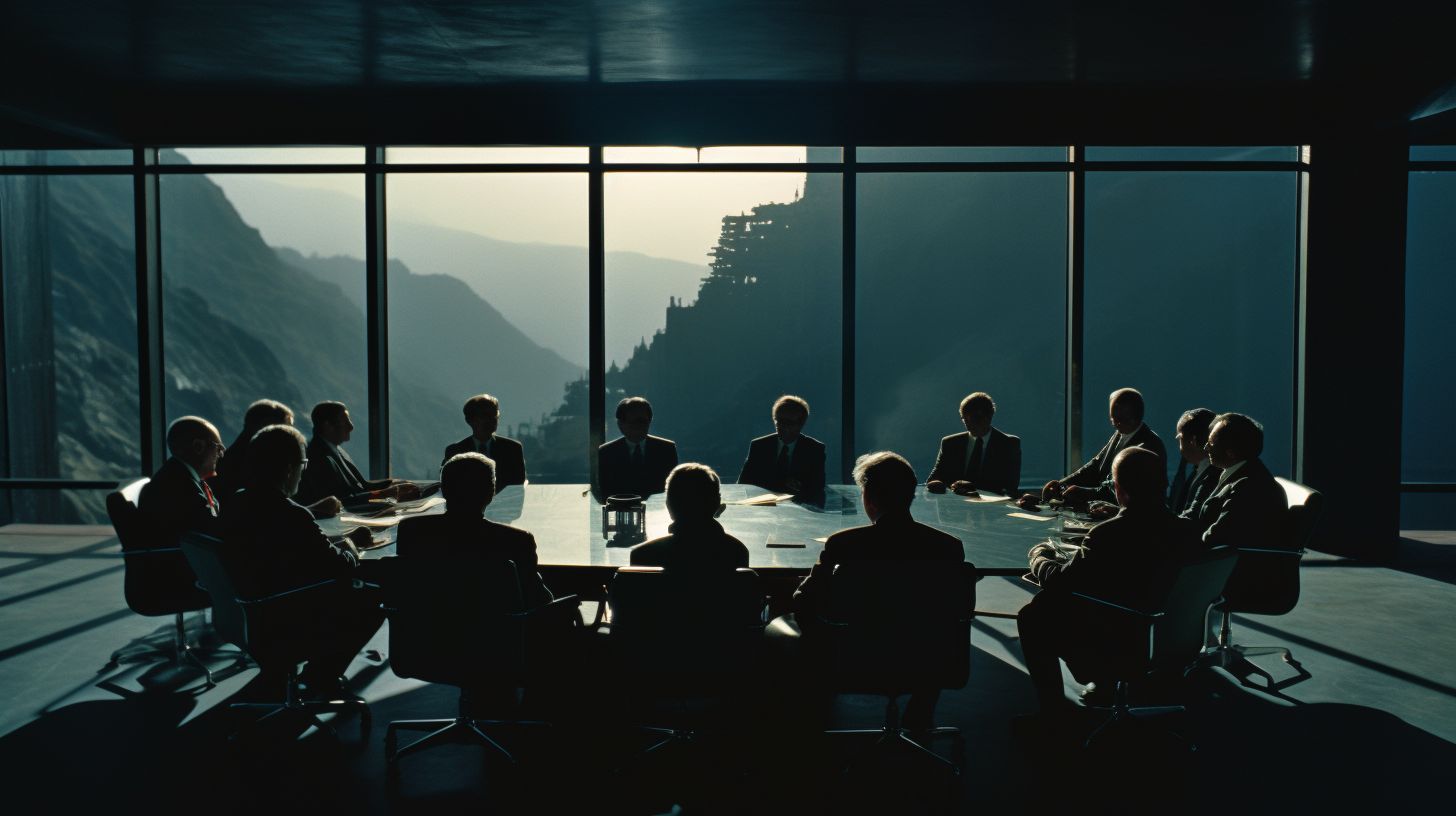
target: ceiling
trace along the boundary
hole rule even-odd
[[[1024,0],[833,2],[826,0],[599,0],[468,2],[460,0],[224,0],[8,0],[0,30],[0,62],[8,80],[0,91],[0,142],[15,146],[157,143],[829,143],[1306,142],[1348,129],[1416,127],[1439,137],[1456,109],[1456,49],[1449,43],[1456,3],[1233,0],[1228,2]]]

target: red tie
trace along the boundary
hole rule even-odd
[[[204,479],[201,483],[203,491],[208,501],[211,512],[215,516],[217,515],[218,505],[211,490],[207,482]]]

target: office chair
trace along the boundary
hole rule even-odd
[[[1312,677],[1285,646],[1242,646],[1232,642],[1231,619],[1233,613],[1268,615],[1284,615],[1296,607],[1300,593],[1300,561],[1312,536],[1314,526],[1322,509],[1323,495],[1309,487],[1277,476],[1276,480],[1284,490],[1289,507],[1286,523],[1285,539],[1288,545],[1285,549],[1240,548],[1239,562],[1224,591],[1225,601],[1217,607],[1221,617],[1217,646],[1206,654],[1201,665],[1223,668],[1235,676],[1245,686],[1276,692]],[[1276,654],[1297,673],[1292,676],[1276,682],[1270,673],[1247,658]],[[1250,680],[1254,675],[1264,679],[1262,686]]]
[[[369,706],[360,699],[307,700],[300,695],[298,666],[305,660],[321,635],[298,625],[314,618],[319,604],[327,604],[334,593],[355,591],[353,582],[331,579],[261,597],[244,599],[238,593],[233,574],[223,557],[223,541],[192,531],[182,537],[181,549],[212,600],[213,624],[219,636],[252,657],[264,672],[276,672],[286,679],[283,700],[230,703],[230,709],[262,710],[266,713],[252,724],[256,728],[269,721],[297,715],[315,727],[336,737],[338,733],[317,715],[327,712],[356,712],[360,718],[361,734],[367,733],[370,723]]]
[[[579,599],[572,594],[535,609],[526,609],[515,563],[508,560],[474,564],[472,569],[434,569],[416,557],[398,557],[393,560],[394,574],[386,611],[390,621],[391,666],[397,676],[460,687],[460,709],[453,719],[396,720],[389,723],[385,737],[387,769],[397,775],[399,758],[447,742],[476,743],[515,765],[515,756],[485,730],[496,726],[549,726],[547,722],[521,719],[485,719],[467,709],[467,695],[471,690],[506,689],[513,695],[516,689],[549,677],[580,628]],[[397,749],[398,730],[432,732]]]
[[[703,734],[697,719],[687,714],[691,703],[730,704],[740,701],[756,675],[766,618],[766,601],[758,574],[745,568],[719,573],[632,566],[619,568],[609,584],[607,604],[611,621],[598,628],[598,635],[605,638],[613,677],[647,700],[673,700],[685,714],[672,722],[658,712],[653,723],[637,725],[637,731],[660,738],[638,755],[644,757],[674,745],[691,743]]]
[[[877,729],[836,729],[825,732],[831,736],[876,736],[872,749],[844,766],[847,774],[858,761],[879,751],[900,750],[947,768],[958,776],[964,763],[964,737],[958,727],[939,727],[912,732],[903,725],[898,704],[899,696],[932,690],[963,688],[969,677],[970,635],[979,573],[970,562],[957,565],[902,562],[855,562],[837,565],[830,577],[826,604],[817,614],[818,631],[806,635],[806,646],[820,642],[817,655],[837,693],[871,694],[886,697],[885,724]],[[933,752],[926,743],[943,738],[953,739],[953,759],[948,760]]]
[[[107,495],[106,509],[121,546],[125,567],[124,594],[128,607],[138,614],[150,617],[173,616],[172,643],[167,647],[151,645],[139,650],[120,649],[113,653],[102,671],[107,671],[125,663],[166,660],[178,665],[189,663],[200,669],[206,677],[205,689],[215,685],[214,673],[187,641],[185,613],[207,609],[210,604],[208,594],[196,586],[196,579],[180,547],[172,542],[160,547],[162,535],[137,507],[141,490],[150,480],[142,477]]]
[[[1096,740],[1118,724],[1182,712],[1183,705],[1133,706],[1130,702],[1130,685],[1133,681],[1160,675],[1181,677],[1196,666],[1205,638],[1209,610],[1219,598],[1242,552],[1225,546],[1205,552],[1184,564],[1159,611],[1137,610],[1086,594],[1071,593],[1077,624],[1088,632],[1088,646],[1094,650],[1099,675],[1114,679],[1114,701],[1110,707],[1094,707],[1111,715],[1088,736],[1083,745],[1090,748]],[[1191,751],[1197,747],[1187,743]]]

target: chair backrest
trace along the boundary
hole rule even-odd
[[[1239,550],[1228,547],[1219,547],[1196,556],[1181,567],[1164,604],[1162,614],[1153,623],[1153,642],[1150,656],[1153,668],[1180,671],[1189,665],[1205,645],[1209,610],[1219,599],[1237,563],[1243,557]]]
[[[764,626],[764,593],[757,573],[743,567],[731,572],[671,571],[658,567],[623,567],[616,572],[609,586],[608,604],[612,615],[610,644],[616,671],[632,678],[639,687],[705,690],[733,687],[754,669]]]
[[[1284,490],[1289,509],[1288,544],[1291,549],[1300,550],[1308,548],[1315,525],[1322,511],[1324,498],[1320,492],[1302,484],[1277,476],[1276,480]]]
[[[389,590],[391,667],[398,676],[461,686],[491,681],[523,685],[527,676],[525,606],[514,561],[481,559],[464,568],[447,569],[429,559],[412,557],[393,558]]]
[[[1260,549],[1242,548],[1239,562],[1225,589],[1226,601],[1222,608],[1235,612],[1275,615],[1287,613],[1297,605],[1301,590],[1300,561],[1322,509],[1323,497],[1321,493],[1299,483],[1276,477],[1277,481],[1285,493],[1289,508],[1286,515],[1285,546],[1279,549]]]
[[[837,565],[830,578],[820,624],[828,641],[828,663],[838,690],[875,692],[926,687],[961,688],[969,677],[970,626],[975,606],[977,573],[973,565],[918,562],[865,561]]]
[[[213,627],[220,637],[244,650],[249,651],[247,618],[231,575],[224,561],[222,541],[198,532],[185,533],[181,542],[182,552],[203,587],[211,598]]]
[[[196,587],[196,577],[175,542],[163,540],[162,534],[136,504],[141,490],[150,480],[143,477],[106,496],[105,503],[108,515],[120,543],[125,566],[124,595],[129,607],[139,614],[151,616],[167,615],[208,608],[207,595]]]

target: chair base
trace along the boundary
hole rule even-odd
[[[1246,687],[1272,693],[1277,693],[1288,687],[1309,679],[1313,676],[1295,659],[1288,648],[1275,646],[1254,647],[1237,645],[1231,642],[1230,613],[1224,611],[1218,635],[1217,645],[1200,656],[1194,668],[1222,668],[1234,676]],[[1293,676],[1276,682],[1271,674],[1251,661],[1249,657],[1277,655],[1297,673]],[[1263,677],[1263,683],[1254,682],[1251,677]]]
[[[129,651],[125,647],[112,653],[108,661],[97,673],[103,673],[116,669],[123,664],[159,662],[169,663],[180,668],[189,666],[200,670],[205,677],[205,684],[191,691],[198,693],[211,689],[221,680],[229,678],[254,665],[245,653],[235,650],[216,650],[193,646],[188,643],[186,633],[185,613],[175,613],[172,634],[172,642],[166,646],[147,643],[142,648]],[[235,659],[232,664],[215,673],[204,658],[214,656],[230,656]],[[109,689],[123,694],[133,693],[112,684]]]
[[[398,773],[398,760],[405,755],[423,750],[436,745],[450,743],[477,744],[486,748],[488,755],[498,755],[511,765],[518,764],[515,756],[485,731],[487,727],[504,726],[549,727],[549,723],[542,721],[490,720],[467,717],[462,714],[453,719],[411,720],[391,721],[386,729],[385,742],[386,764],[391,773]],[[398,734],[399,730],[432,732],[401,748],[397,747]]]
[[[843,774],[849,774],[856,765],[875,754],[897,750],[947,769],[955,776],[961,775],[964,763],[965,740],[961,730],[955,727],[935,727],[927,729],[909,729],[902,726],[896,697],[890,696],[887,703],[885,725],[877,729],[831,729],[824,732],[828,737],[849,737],[872,736],[878,737],[866,751],[848,761],[842,769]],[[946,759],[929,748],[926,744],[946,737],[953,740],[953,759]]]
[[[1186,708],[1181,705],[1149,706],[1132,706],[1129,702],[1128,685],[1126,681],[1117,681],[1114,692],[1114,702],[1112,706],[1088,706],[1091,710],[1109,711],[1110,716],[1088,735],[1083,744],[1083,749],[1089,749],[1100,739],[1113,729],[1130,722],[1141,722],[1184,712]],[[1166,732],[1177,740],[1191,752],[1196,751],[1198,746],[1180,734],[1171,730]]]
[[[309,725],[338,739],[338,731],[318,717],[323,713],[357,713],[360,719],[361,737],[367,735],[372,723],[371,713],[367,703],[359,698],[338,698],[311,700],[302,698],[298,692],[299,681],[297,672],[294,668],[288,674],[284,701],[262,702],[234,702],[229,705],[229,710],[263,710],[267,712],[244,729],[232,734],[229,739],[236,742],[248,731],[257,729],[272,721],[278,721],[288,717],[302,717]]]

